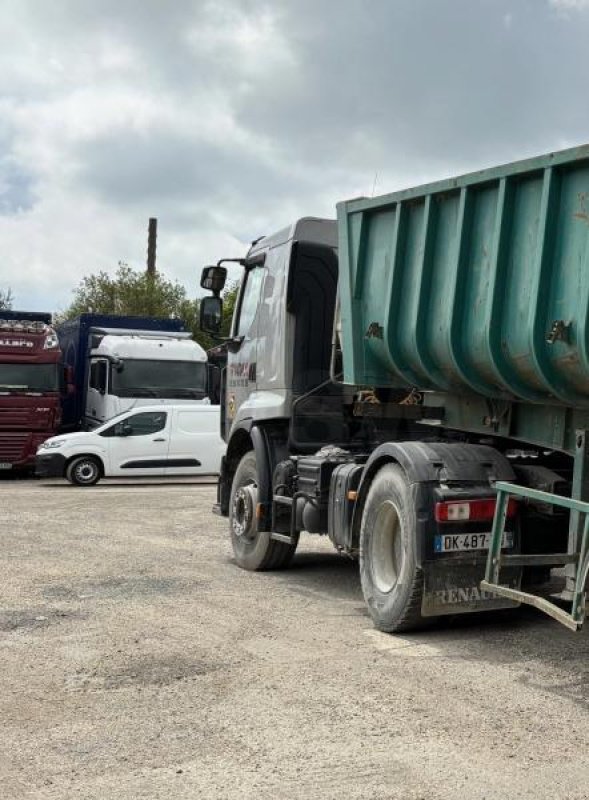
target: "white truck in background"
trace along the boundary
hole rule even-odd
[[[185,329],[182,320],[102,315],[88,313],[59,325],[58,333],[64,361],[75,389],[64,401],[62,431],[69,431],[93,429],[119,414],[138,407],[166,404],[208,404],[209,371],[206,352]]]

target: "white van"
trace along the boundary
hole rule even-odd
[[[225,451],[225,444],[220,436],[220,407],[208,405],[166,405],[149,406],[125,412],[91,431],[59,435],[46,440],[36,452],[36,474],[40,477],[66,477],[70,482],[79,486],[89,486],[98,482],[101,477],[168,476],[187,476],[219,473],[221,458]]]

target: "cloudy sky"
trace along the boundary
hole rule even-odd
[[[18,309],[64,310],[81,276],[100,270],[114,271],[119,260],[144,268],[148,217],[158,217],[158,268],[196,295],[201,266],[222,257],[241,256],[250,241],[304,215],[333,216],[335,202],[352,196],[383,193],[458,173],[589,141],[589,102],[587,98],[589,0],[221,0],[0,0],[0,289],[12,287]]]

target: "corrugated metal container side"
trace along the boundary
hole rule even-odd
[[[589,146],[584,146],[372,199],[353,200],[338,204],[341,312],[345,382],[360,385],[409,386],[421,389],[589,408]]]

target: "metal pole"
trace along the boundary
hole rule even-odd
[[[148,275],[154,276],[156,271],[156,251],[157,229],[157,218],[150,218],[148,228],[148,238],[147,261],[147,271]]]

